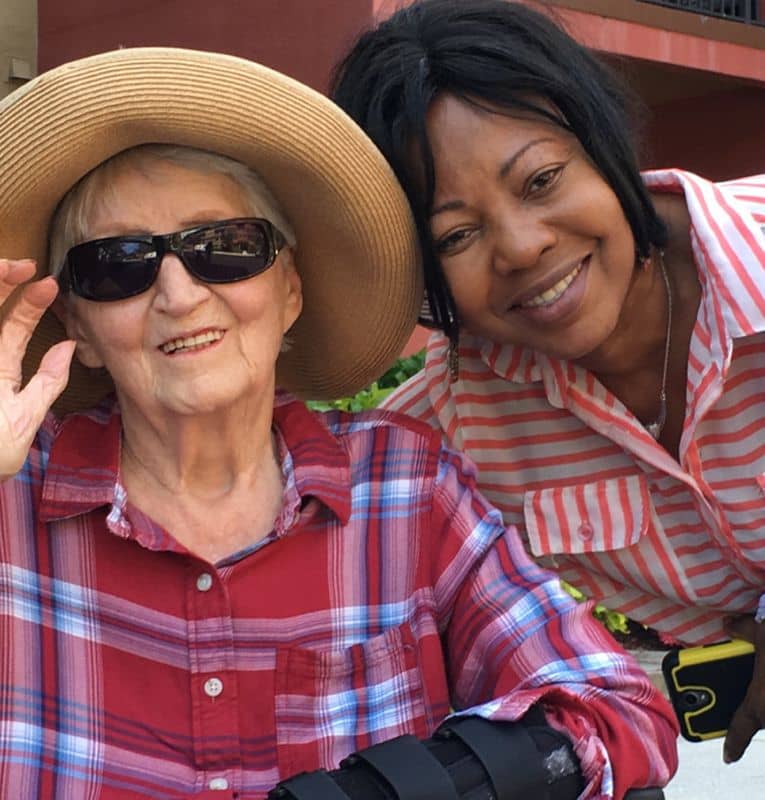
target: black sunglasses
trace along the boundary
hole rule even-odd
[[[270,268],[286,239],[268,220],[257,218],[239,218],[219,221],[164,235],[138,234],[103,238],[76,245],[69,250],[59,279],[60,287],[88,300],[104,302],[115,301],[137,295],[149,289],[156,279],[163,257],[169,253],[176,254],[191,275],[205,283],[230,283],[254,277]]]

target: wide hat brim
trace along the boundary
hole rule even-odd
[[[385,371],[403,348],[415,324],[423,293],[414,226],[405,196],[384,158],[357,125],[327,98],[291,78],[256,63],[226,55],[172,48],[129,48],[85,58],[51,70],[0,101],[0,258],[37,258],[40,273],[45,272],[48,228],[55,208],[69,188],[98,164],[127,148],[146,143],[173,143],[221,153],[253,167],[264,179],[284,209],[298,236],[297,261],[304,292],[304,310],[290,332],[292,347],[278,358],[277,383],[306,398],[325,399],[353,394]],[[55,407],[60,413],[94,404],[110,387],[109,378],[74,364],[67,390]],[[47,313],[31,341],[23,367],[26,377],[33,372],[46,349],[65,334],[52,313]]]

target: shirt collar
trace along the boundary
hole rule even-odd
[[[723,319],[727,338],[734,339],[765,331],[765,307],[756,301],[747,282],[760,273],[753,268],[756,263],[765,267],[765,239],[761,227],[748,206],[735,196],[740,191],[735,182],[714,183],[687,171],[673,169],[643,172],[643,179],[650,192],[683,193],[690,217],[692,241],[702,283],[702,301],[707,308],[707,313]]]
[[[114,502],[119,467],[120,451],[121,417],[116,400],[113,396],[86,412],[69,415],[63,419],[50,450],[42,491],[39,513],[42,521],[69,518]]]
[[[121,433],[121,417],[117,401],[113,397],[88,412],[69,415],[62,421],[50,451],[39,510],[41,520],[45,522],[67,518],[86,513],[103,506],[124,507],[124,501],[120,502],[119,468]],[[310,497],[315,497],[324,504],[345,524],[351,516],[350,466],[348,453],[319,416],[308,410],[302,402],[284,392],[278,392],[275,401],[273,419],[280,445],[282,468],[286,486],[296,492],[301,502]]]
[[[332,511],[344,525],[350,518],[351,510],[350,461],[348,453],[338,438],[333,435],[322,416],[307,409],[304,403],[285,392],[279,391],[276,396],[274,408],[274,423],[280,440],[282,456],[282,467],[286,482],[292,480],[299,495],[303,501],[309,497],[315,497]]]

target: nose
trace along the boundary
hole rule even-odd
[[[555,227],[543,219],[530,215],[516,216],[511,219],[504,219],[496,226],[494,246],[492,256],[492,267],[497,274],[505,276],[517,271],[526,270],[536,267],[543,255],[554,247],[557,241],[557,233]]]
[[[207,284],[196,279],[186,268],[176,254],[166,254],[162,260],[155,284],[155,292],[154,304],[156,309],[164,313],[180,317],[187,315],[210,296],[210,290]]]

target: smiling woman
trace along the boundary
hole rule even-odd
[[[594,56],[546,16],[523,3],[500,0],[417,0],[361,36],[338,68],[333,95],[378,144],[407,191],[419,232],[426,289],[424,317],[434,326],[424,370],[385,403],[437,427],[478,464],[480,487],[521,532],[530,553],[586,594],[660,632],[668,642],[705,643],[725,638],[728,615],[753,615],[762,592],[765,567],[765,376],[761,367],[765,353],[765,175],[717,185],[679,169],[638,173],[625,91]],[[739,757],[754,729],[765,720],[765,656],[762,679],[756,682],[729,741],[729,757]]]
[[[429,107],[427,127],[432,156],[438,169],[429,228],[444,276],[456,302],[461,326],[473,334],[504,344],[522,344],[560,358],[577,359],[596,358],[596,347],[615,334],[624,300],[633,279],[635,254],[632,233],[615,193],[596,169],[574,135],[555,122],[527,115],[509,117],[499,111],[443,94]],[[635,321],[622,319],[625,337],[634,338]]]
[[[324,399],[357,390],[387,368],[411,334],[423,291],[410,208],[390,169],[364,133],[328,99],[261,65],[222,55],[151,47],[103,54],[54,69],[0,104],[0,153],[14,153],[0,171],[0,252],[16,257],[0,265],[0,797],[42,800],[222,797],[261,800],[279,783],[275,797],[388,798],[391,778],[450,797],[491,793],[504,800],[551,792],[554,800],[607,796],[631,786],[664,785],[676,766],[672,712],[635,664],[560,587],[555,577],[530,563],[515,534],[475,489],[472,469],[425,426],[385,412],[314,415],[293,393]]]

